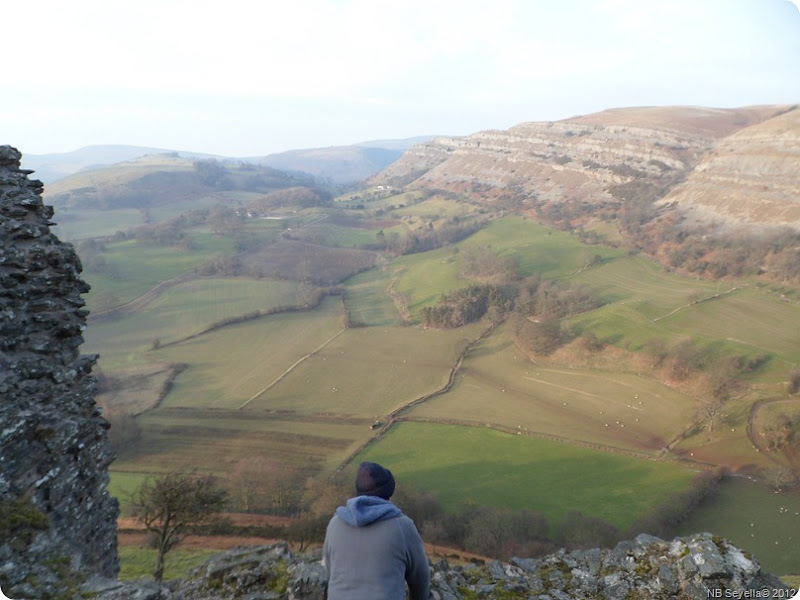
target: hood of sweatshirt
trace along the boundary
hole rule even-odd
[[[400,516],[403,513],[396,506],[387,500],[378,497],[370,496],[359,496],[348,499],[346,506],[337,507],[335,515],[348,524],[355,527],[361,527],[369,525],[375,522]]]

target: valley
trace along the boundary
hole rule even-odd
[[[800,361],[800,288],[796,279],[767,277],[769,271],[713,277],[668,264],[661,249],[651,252],[640,241],[677,213],[661,212],[636,235],[622,223],[632,202],[654,207],[657,199],[615,197],[614,186],[644,180],[649,190],[691,185],[693,168],[718,141],[784,112],[777,108],[686,117],[669,148],[642,127],[653,121],[662,128],[666,117],[643,112],[534,125],[417,146],[360,189],[322,188],[310,178],[256,172],[239,164],[224,165],[218,182],[191,179],[204,172],[174,158],[138,160],[137,169],[106,167],[93,181],[117,182],[84,197],[87,174],[52,185],[45,200],[55,206],[58,235],[76,244],[90,286],[85,351],[99,354],[100,397],[118,455],[111,467],[113,492],[121,499],[148,475],[186,467],[214,473],[240,498],[243,479],[264,475],[286,487],[350,479],[353,464],[365,459],[387,463],[402,482],[436,496],[448,511],[475,504],[544,514],[554,539],[572,510],[602,520],[623,531],[645,518],[671,495],[689,489],[698,475],[722,468],[732,474],[719,485],[724,510],[734,515],[740,507],[727,490],[756,479],[747,507],[774,534],[800,507],[796,492],[784,491],[800,472],[796,432],[800,417],[797,366]],[[443,328],[428,320],[444,296],[489,285],[494,298],[463,325]],[[680,526],[706,525],[747,549],[752,545],[737,521],[711,518],[703,508]],[[769,569],[789,575],[800,560],[797,550],[763,544],[753,551]],[[525,138],[524,152],[560,146],[538,164],[519,164],[512,141]],[[625,140],[626,153],[605,152],[605,139],[589,143],[603,126]],[[687,172],[682,184],[666,175],[662,164]],[[192,180],[189,193],[169,191],[180,178]],[[508,158],[466,161],[466,151]],[[553,213],[560,197],[575,199],[571,209]],[[776,514],[771,499],[777,496],[792,515]],[[592,173],[564,172],[571,163]],[[449,299],[460,315],[470,307]],[[787,256],[782,245],[767,260]]]

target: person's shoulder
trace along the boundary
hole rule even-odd
[[[401,512],[396,518],[397,522],[403,527],[412,529],[416,532],[416,526],[413,520],[408,516]]]

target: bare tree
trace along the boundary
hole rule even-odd
[[[697,413],[697,423],[706,430],[707,434],[711,436],[716,426],[723,415],[724,401],[718,398],[711,398],[701,403]]]
[[[148,477],[131,497],[131,503],[135,517],[156,537],[157,556],[153,576],[156,581],[162,581],[164,566],[164,558],[167,552],[185,537],[190,527],[207,523],[211,518],[222,510],[225,504],[226,494],[217,484],[213,477],[199,475],[194,472],[177,471],[154,477]]]

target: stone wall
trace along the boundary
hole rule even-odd
[[[80,278],[81,264],[71,245],[60,242],[50,231],[53,209],[42,202],[42,183],[28,178],[30,171],[19,169],[21,153],[10,146],[0,146],[0,587],[11,598],[42,598],[63,596],[87,575],[114,577],[118,571],[116,540],[117,502],[106,493],[111,456],[106,433],[108,426],[95,404],[96,383],[90,372],[97,356],[82,356],[79,351],[87,314],[81,295],[90,289]]]

